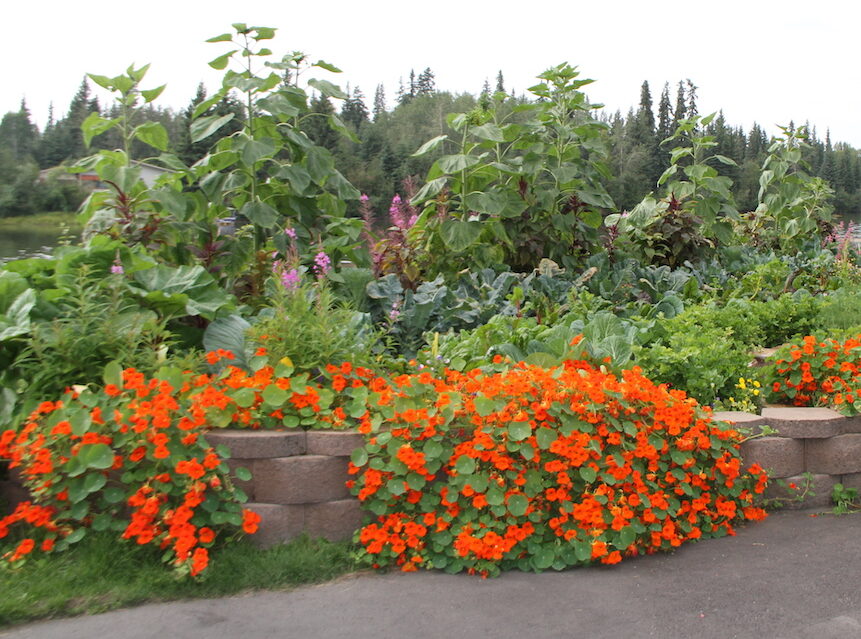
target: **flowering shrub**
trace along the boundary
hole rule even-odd
[[[373,391],[369,403],[390,429],[371,432],[367,444],[352,455],[350,489],[378,518],[356,534],[366,561],[376,566],[395,564],[408,571],[422,567],[493,574],[502,569],[543,570],[599,561],[611,565],[625,557],[676,547],[688,540],[733,534],[733,521],[764,518],[765,512],[754,505],[755,496],[763,491],[768,477],[757,465],[742,474],[737,433],[712,422],[709,413],[682,392],[653,384],[636,367],[617,377],[582,361],[566,361],[562,367],[546,369],[521,364],[501,373],[486,375],[477,370],[462,374],[448,369],[441,380],[426,372],[401,376]]]
[[[832,406],[848,416],[861,413],[861,335],[841,342],[834,339],[819,340],[814,336],[805,336],[801,344],[788,347],[788,353],[776,361],[769,380],[773,400],[801,406],[820,405]]]
[[[242,385],[228,374],[218,388],[211,376],[184,374],[148,379],[135,370],[114,368],[107,376],[112,380],[96,393],[82,387],[70,391],[59,401],[41,403],[18,431],[8,430],[0,434],[0,457],[11,459],[10,468],[17,468],[36,502],[22,502],[12,514],[0,520],[0,542],[24,536],[13,549],[1,554],[4,560],[14,564],[37,548],[45,552],[61,550],[84,537],[87,529],[115,531],[139,544],[155,544],[166,551],[164,557],[182,574],[199,575],[209,563],[209,549],[219,535],[230,536],[239,528],[248,533],[256,532],[259,516],[240,507],[246,496],[231,484],[224,459],[226,452],[209,448],[202,435],[213,423],[231,419],[243,419],[242,401],[229,397],[230,384]],[[251,478],[247,470],[239,469],[236,474],[243,479]],[[19,536],[10,534],[17,528],[24,528]]]

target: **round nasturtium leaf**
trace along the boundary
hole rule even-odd
[[[520,517],[525,514],[529,504],[528,500],[524,495],[514,494],[508,498],[508,509],[510,513],[516,517]]]
[[[511,422],[508,427],[508,433],[511,440],[517,441],[521,441],[527,438],[531,435],[532,431],[530,424],[527,422]]]

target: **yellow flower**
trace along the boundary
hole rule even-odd
[[[753,384],[756,388],[760,388],[761,386],[760,382],[758,381],[754,381]]]

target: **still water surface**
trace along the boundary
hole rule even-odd
[[[49,228],[35,226],[28,228],[18,228],[10,230],[0,228],[0,263],[16,259],[20,259],[37,255],[48,255],[58,243],[61,238],[62,230],[54,227]],[[72,241],[76,241],[78,237],[74,237]]]

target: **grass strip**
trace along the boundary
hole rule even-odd
[[[153,548],[143,548],[117,539],[108,534],[92,534],[65,552],[33,559],[17,569],[0,569],[0,627],[41,619],[100,613],[118,608],[152,602],[226,596],[249,590],[272,590],[327,581],[354,570],[351,545],[345,542],[337,543],[303,537],[290,543],[262,550],[243,539],[212,552],[211,562],[200,581],[176,579],[171,570],[160,562],[160,550]]]

